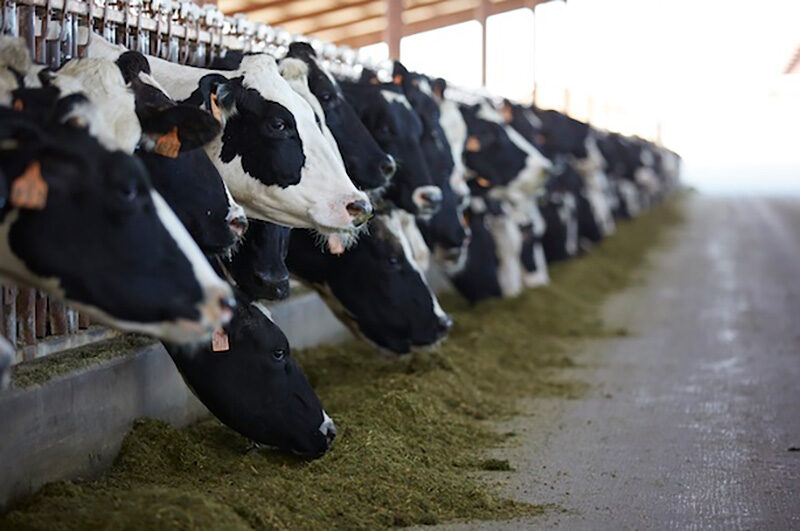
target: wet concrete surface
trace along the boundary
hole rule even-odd
[[[485,478],[515,500],[554,506],[544,516],[506,522],[476,522],[442,526],[449,529],[509,529],[532,528],[601,529],[800,529],[800,451],[789,450],[800,446],[800,199],[762,198],[723,198],[695,196],[686,203],[688,219],[652,257],[653,265],[640,284],[610,299],[603,316],[610,327],[625,327],[631,332],[628,337],[590,341],[575,359],[578,366],[565,372],[565,378],[587,381],[591,389],[577,400],[532,399],[523,403],[523,415],[498,426],[499,431],[516,431],[515,443],[495,451],[492,456],[509,460],[515,471],[486,473]]]

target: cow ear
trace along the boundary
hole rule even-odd
[[[316,52],[309,42],[294,42],[289,45],[289,48],[286,57],[291,57],[301,59],[312,58],[316,58]]]
[[[148,112],[146,117],[140,116],[144,139],[149,141],[143,142],[143,147],[161,155],[173,158],[177,157],[179,152],[189,151],[203,146],[217,136],[220,130],[220,123],[210,114],[202,109],[191,105],[180,104]]]
[[[393,70],[393,83],[400,85],[402,85],[406,80],[410,80],[410,73],[402,63],[398,61],[394,61]]]
[[[379,82],[378,77],[376,72],[368,68],[363,68],[359,82],[361,84],[378,84]]]
[[[437,78],[431,84],[434,95],[440,100],[444,100],[444,92],[447,87],[446,81],[441,78]]]

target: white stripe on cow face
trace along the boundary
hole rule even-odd
[[[346,209],[348,204],[359,201],[369,204],[367,196],[357,190],[348,177],[340,158],[318,127],[311,106],[281,77],[274,59],[265,55],[245,56],[237,71],[214,71],[173,64],[160,59],[148,57],[154,77],[177,99],[185,99],[197,88],[200,78],[213,73],[228,78],[242,77],[244,88],[254,89],[266,100],[280,104],[288,110],[294,118],[305,156],[305,163],[300,172],[300,182],[285,188],[275,185],[266,185],[244,171],[240,155],[225,164],[220,158],[223,133],[205,147],[230,189],[233,195],[251,217],[291,227],[314,228],[324,233],[353,229],[353,219]],[[237,112],[235,108],[228,111],[223,110],[223,128],[228,118]]]
[[[203,292],[204,298],[198,308],[204,327],[213,326],[212,323],[226,322],[230,319],[231,315],[221,315],[220,299],[224,297],[232,298],[232,289],[216,274],[199,248],[177,216],[162,197],[154,190],[150,192],[158,217],[177,245],[190,262],[195,277]]]
[[[384,215],[385,225],[390,232],[397,238],[401,245],[405,257],[428,289],[432,301],[434,313],[438,319],[443,320],[450,319],[441,307],[437,297],[430,288],[428,284],[426,275],[414,258],[414,254],[412,250],[411,245],[403,229],[403,224],[400,218],[402,215],[400,209],[395,209],[388,215]],[[411,230],[409,226],[406,230]],[[420,235],[420,240],[424,241]]]
[[[384,99],[389,103],[398,103],[404,106],[410,111],[412,110],[410,103],[404,94],[403,94],[389,90],[380,90],[381,94]]]
[[[466,182],[466,169],[463,159],[463,154],[465,145],[468,135],[467,125],[456,103],[448,100],[444,100],[439,103],[440,115],[440,123],[450,146],[454,162],[454,167],[451,175],[450,182],[451,187],[456,194],[464,199],[468,198],[470,194],[468,186]]]

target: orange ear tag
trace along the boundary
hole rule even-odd
[[[477,137],[473,136],[469,136],[467,140],[465,147],[467,152],[477,152],[481,150],[481,146],[480,142]]]
[[[379,83],[379,80],[375,77],[369,79],[369,84],[376,85],[380,84]]]
[[[13,181],[11,189],[10,200],[11,205],[17,208],[36,210],[41,210],[45,208],[47,200],[48,186],[47,182],[43,178],[41,172],[41,164],[37,161],[32,161],[25,171],[17,178]]]
[[[24,109],[24,105],[22,100],[20,99],[15,99],[13,102],[12,106],[13,110],[18,111],[23,111]]]
[[[393,83],[398,85],[403,83],[403,76],[400,74],[398,74],[393,76]]]
[[[219,108],[217,104],[217,95],[212,93],[210,96],[210,100],[211,114],[216,120],[221,122],[221,113]]]
[[[484,188],[488,188],[491,186],[491,182],[488,180],[480,176],[475,178],[476,182],[480,187]]]
[[[508,105],[504,105],[502,109],[502,115],[506,123],[510,123],[509,124],[513,122],[513,115],[512,108]]]
[[[215,330],[212,335],[212,352],[224,352],[230,350],[229,343],[229,338],[227,334],[224,329],[220,327]]]
[[[154,150],[155,153],[169,158],[177,158],[180,150],[181,144],[178,135],[178,127],[174,126],[169,132],[164,134],[157,139]]]

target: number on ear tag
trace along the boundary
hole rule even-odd
[[[41,210],[45,208],[47,200],[48,186],[41,173],[41,166],[39,162],[34,160],[29,165],[23,173],[13,181],[11,189],[10,199],[11,205],[17,208],[36,210]]]
[[[220,327],[213,332],[212,337],[212,352],[224,352],[230,350],[229,343],[229,338],[227,334],[224,329]]]
[[[164,134],[157,139],[154,150],[155,153],[169,158],[177,158],[180,150],[181,144],[178,135],[178,127],[174,126],[169,132]]]

